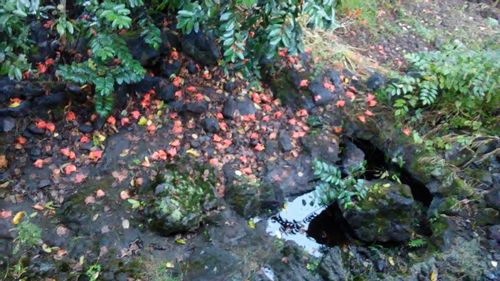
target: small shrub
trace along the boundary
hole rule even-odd
[[[313,167],[314,175],[318,178],[319,182],[316,187],[316,193],[321,205],[327,206],[336,201],[344,208],[351,208],[356,206],[356,200],[363,200],[366,196],[368,190],[362,179],[357,179],[356,177],[364,173],[364,166],[362,165],[351,170],[348,176],[342,178],[341,171],[336,166],[317,160],[313,161]]]
[[[456,43],[434,52],[426,52],[407,55],[412,75],[394,75],[394,79],[384,91],[388,98],[392,99],[396,117],[403,118],[413,110],[418,114],[418,109],[440,103],[451,103],[461,111],[468,113],[479,111],[480,114],[488,114],[488,110],[493,110],[495,102],[498,102],[500,77],[496,74],[500,72],[500,54],[497,49],[470,50],[460,43]]]

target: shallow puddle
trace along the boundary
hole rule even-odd
[[[268,219],[266,231],[271,235],[281,239],[293,241],[304,248],[309,254],[316,256],[320,256],[321,254],[319,250],[322,245],[317,243],[314,239],[308,236],[307,232],[310,222],[325,209],[317,204],[314,199],[314,191],[305,194],[287,202],[282,210],[277,214]]]

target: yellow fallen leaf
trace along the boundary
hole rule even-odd
[[[200,154],[197,150],[191,149],[189,149],[185,152],[188,154],[194,157],[199,157],[200,155]]]
[[[390,265],[392,266],[396,265],[395,264],[393,257],[389,257],[388,260]]]
[[[7,168],[8,164],[8,160],[7,160],[5,155],[0,155],[0,169],[4,169]]]
[[[256,226],[254,221],[252,220],[254,219],[249,219],[247,223],[250,229],[255,229]]]
[[[25,216],[25,212],[23,211],[21,211],[17,213],[16,214],[13,218],[12,221],[12,223],[15,225],[19,224],[24,217]]]
[[[437,280],[438,276],[437,271],[433,270],[431,273],[430,277],[430,281],[437,281],[438,279]]]
[[[177,244],[184,245],[186,244],[186,240],[181,238],[177,239],[175,241]]]
[[[171,262],[166,262],[165,265],[165,267],[170,269],[175,267],[175,265]]]
[[[138,125],[143,126],[147,125],[148,121],[148,119],[143,116],[142,115],[138,122]]]

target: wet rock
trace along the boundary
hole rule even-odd
[[[193,31],[193,32],[183,36],[181,39],[181,43],[183,52],[194,59],[198,63],[202,65],[215,65],[220,58],[220,52],[215,39],[213,35],[208,33],[207,34],[201,31],[197,33]]]
[[[449,161],[452,164],[458,167],[462,166],[466,163],[474,156],[474,152],[470,149],[465,147],[465,148],[458,144],[457,144],[452,147],[452,149],[446,151],[445,154],[445,159]]]
[[[376,91],[381,88],[385,85],[385,79],[383,75],[377,72],[375,72],[369,77],[366,83],[367,89],[372,91]]]
[[[321,277],[325,280],[348,280],[347,276],[349,276],[349,271],[344,268],[342,261],[343,261],[342,257],[342,253],[339,247],[335,247],[328,250],[328,252],[324,255],[318,268],[318,272]]]
[[[283,152],[288,152],[292,150],[293,149],[293,145],[292,140],[290,136],[287,131],[281,130],[283,131],[280,131],[278,139],[280,146]]]
[[[233,92],[237,87],[235,82],[229,81],[224,84],[224,89],[226,92],[233,93]]]
[[[189,61],[186,68],[187,68],[189,73],[192,74],[194,74],[198,72],[198,69],[195,63],[191,60],[189,60]]]
[[[172,234],[185,232],[195,230],[206,217],[206,212],[215,206],[215,196],[212,182],[205,180],[199,176],[193,176],[176,172],[167,171],[161,184],[155,188],[155,196],[150,200],[145,209],[146,216],[148,217],[150,226],[161,234],[167,236]]]
[[[32,103],[29,101],[23,101],[19,106],[11,108],[10,107],[4,108],[0,108],[0,117],[4,117],[8,116],[16,118],[20,117],[24,117],[30,114],[30,113],[32,109]]]
[[[409,240],[414,232],[415,227],[418,221],[415,220],[419,217],[418,208],[412,197],[410,188],[406,185],[384,180],[368,181],[365,183],[369,188],[366,198],[357,204],[358,208],[352,208],[346,209],[341,206],[344,217],[358,239],[367,242],[404,242]]]
[[[318,159],[328,163],[333,164],[339,159],[339,145],[337,140],[323,134],[315,136],[307,135],[301,140],[305,150],[310,154],[313,159]]]
[[[44,135],[45,133],[45,129],[39,128],[34,124],[30,124],[27,129],[29,132],[35,135]]]
[[[80,133],[81,132],[86,134],[91,133],[95,130],[94,129],[93,126],[89,124],[85,123],[84,123],[79,126]]]
[[[165,78],[154,76],[145,76],[141,81],[133,85],[134,90],[139,93],[146,93],[153,89],[156,90],[159,88],[162,83],[164,83],[165,79]]]
[[[182,266],[182,271],[186,273],[184,280],[200,281],[213,280],[244,280],[245,278],[239,271],[240,266],[243,262],[238,256],[221,248],[212,247],[194,249],[194,252],[193,252]]]
[[[217,119],[213,118],[204,118],[202,122],[202,126],[205,131],[211,133],[215,133],[219,131],[219,124]]]
[[[305,156],[301,156],[292,162],[288,163],[281,163],[277,164],[269,163],[266,168],[267,172],[263,179],[264,184],[267,184],[282,191],[286,197],[295,196],[303,194],[314,189],[313,185],[310,183],[313,178],[313,172],[311,168],[311,158]]]
[[[186,110],[192,113],[199,114],[201,114],[207,111],[208,111],[209,106],[208,102],[204,101],[200,102],[192,102],[187,104],[186,106]]]
[[[246,218],[250,218],[258,215],[270,210],[275,210],[279,208],[284,200],[284,196],[280,190],[264,184],[241,181],[228,184],[226,188],[224,197],[226,201],[237,213]]]
[[[252,101],[246,97],[237,99],[231,97],[225,102],[223,110],[223,115],[225,118],[232,119],[237,115],[239,114],[240,116],[245,115],[252,115],[256,113],[256,109]]]
[[[169,104],[169,105],[172,110],[176,112],[184,112],[186,109],[186,104],[185,104],[181,101],[174,101]]]
[[[57,93],[52,93],[54,94],[38,97],[34,100],[34,104],[36,108],[37,109],[41,108],[40,107],[48,109],[63,105],[67,102],[67,97],[65,93],[59,92]]]
[[[175,100],[175,89],[173,85],[171,84],[167,84],[165,85],[161,85],[157,91],[157,97],[161,100],[167,102],[167,103]]]
[[[142,37],[139,36],[134,38],[127,40],[127,44],[129,48],[130,52],[134,58],[140,62],[142,66],[149,67],[154,66],[160,59],[161,53],[157,50],[153,48],[148,44],[145,41]]]
[[[15,119],[11,117],[0,117],[0,132],[8,132],[15,128]]]
[[[484,198],[487,204],[487,205],[500,211],[500,186],[497,186],[486,194]]]
[[[350,171],[363,165],[363,163],[365,160],[365,153],[353,143],[347,140],[344,148],[342,152],[342,165],[346,173],[350,173]]]
[[[334,93],[324,87],[322,81],[320,80],[315,80],[309,85],[308,89],[311,91],[315,105],[319,106],[323,106],[328,104],[334,100],[336,96]]]
[[[161,75],[164,77],[168,78],[172,76],[173,75],[178,75],[180,71],[182,65],[180,61],[173,61],[175,62],[169,63],[167,62],[162,64],[161,69]]]

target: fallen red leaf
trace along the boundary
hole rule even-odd
[[[66,120],[69,122],[71,122],[75,120],[76,118],[76,116],[74,112],[70,111],[68,111],[66,115]]]
[[[346,97],[350,99],[352,101],[356,100],[355,99],[355,95],[354,93],[350,91],[346,91],[345,93]]]
[[[90,141],[89,137],[88,137],[85,135],[83,135],[82,137],[81,135],[80,142],[84,143],[88,143]]]
[[[256,151],[260,152],[264,150],[265,148],[265,146],[259,143],[254,147]]]
[[[337,108],[341,108],[345,106],[345,102],[344,100],[340,100],[336,102],[336,106]]]
[[[42,167],[43,169],[44,161],[42,159],[38,159],[34,162],[34,166],[41,169]]]
[[[175,157],[177,153],[177,149],[173,147],[172,147],[168,149],[167,152],[168,156],[173,157]]]
[[[369,110],[367,110],[363,113],[367,116],[374,116],[374,113]]]
[[[170,143],[170,146],[177,147],[179,147],[181,143],[180,143],[179,139],[176,139]]]
[[[101,189],[100,189],[96,191],[96,196],[97,198],[101,198],[105,196],[105,192]]]
[[[12,211],[8,210],[2,210],[0,213],[0,218],[3,219],[7,219],[11,217],[12,215]]]
[[[256,93],[252,93],[252,99],[254,103],[259,104],[263,101],[261,99],[259,95],[259,94]]]
[[[366,123],[366,117],[363,115],[359,115],[358,114],[357,119],[363,123]]]
[[[154,124],[151,124],[147,126],[147,129],[148,133],[152,134],[155,133],[157,128],[156,127]]]
[[[406,127],[402,129],[403,134],[407,136],[410,136],[411,132],[411,129],[407,127]]]
[[[213,141],[216,142],[221,142],[222,140],[222,138],[216,134],[214,134],[213,137]]]
[[[283,114],[283,112],[279,111],[278,111],[274,113],[274,117],[275,119],[279,119]]]
[[[130,122],[129,118],[127,117],[122,117],[120,120],[121,126],[125,126],[129,124]]]
[[[141,114],[140,112],[136,110],[137,111],[132,111],[131,114],[134,119],[138,120],[140,118]]]
[[[197,88],[193,86],[188,86],[186,89],[187,92],[189,93],[193,93],[197,92]]]
[[[65,165],[64,170],[65,174],[69,175],[70,174],[77,171],[77,169],[75,165],[71,164],[70,164],[66,166]]]
[[[323,83],[324,88],[331,92],[335,91],[335,86],[329,82],[328,83],[327,81]]]
[[[37,120],[36,122],[35,120],[35,126],[40,129],[46,129],[47,127],[47,123],[45,121],[41,120]]]
[[[107,119],[107,123],[108,123],[113,126],[115,126],[116,122],[116,118],[113,116],[109,116]]]
[[[302,80],[301,79],[299,86],[304,88],[309,86],[309,81],[306,79]]]
[[[218,164],[218,159],[216,158],[212,158],[209,160],[209,164],[213,166],[217,166]]]
[[[25,137],[21,136],[19,136],[16,140],[18,144],[22,145],[26,144],[27,140]]]
[[[93,160],[91,161],[96,161],[96,162],[100,159],[102,158],[103,152],[102,150],[94,150],[89,153],[89,159]]]
[[[50,122],[49,121],[46,125],[46,129],[50,132],[52,133],[54,132],[56,128],[54,123]]]
[[[86,178],[86,176],[82,174],[79,173],[75,175],[74,181],[75,183],[79,183],[83,182]]]
[[[47,70],[47,66],[45,64],[41,63],[37,63],[36,66],[38,70],[38,72],[42,74],[46,72]]]

